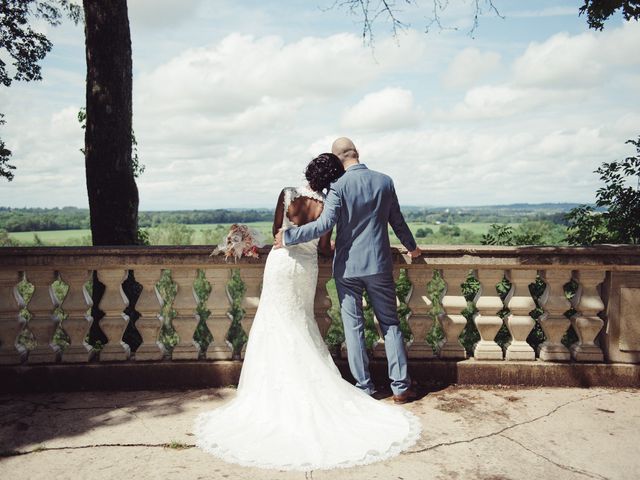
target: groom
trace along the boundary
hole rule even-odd
[[[337,225],[335,257],[333,263],[333,274],[341,307],[350,369],[356,381],[356,386],[372,396],[376,391],[370,376],[364,336],[364,319],[362,305],[363,289],[368,292],[370,301],[383,333],[394,403],[405,403],[416,396],[410,389],[411,382],[407,369],[407,358],[396,310],[396,295],[387,225],[391,225],[396,235],[414,258],[421,254],[400,210],[393,182],[389,176],[369,169],[359,162],[359,154],[352,141],[345,137],[334,140],[332,151],[341,161],[345,169],[345,174],[332,184],[326,197],[322,213],[318,219],[302,226],[281,230],[276,234],[274,248],[305,242],[319,237]]]

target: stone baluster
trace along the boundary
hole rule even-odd
[[[579,340],[571,346],[571,354],[576,361],[595,362],[603,362],[604,358],[601,348],[595,344],[595,339],[604,325],[604,321],[597,314],[604,310],[605,306],[596,287],[603,282],[606,271],[578,270],[573,278],[579,283],[580,287],[573,299],[572,304],[577,313],[571,317],[571,322]]]
[[[68,292],[62,302],[61,306],[64,310],[67,316],[63,321],[62,327],[69,337],[71,343],[63,350],[61,361],[65,363],[81,363],[90,361],[92,347],[84,341],[88,332],[93,319],[88,310],[92,305],[92,301],[91,297],[84,287],[89,278],[90,270],[70,270],[64,269],[59,272],[61,278],[68,286]]]
[[[34,291],[28,305],[28,309],[32,316],[28,323],[28,328],[33,334],[36,344],[35,348],[30,351],[27,359],[28,363],[55,363],[60,350],[58,346],[52,343],[54,334],[60,320],[53,313],[54,306],[58,303],[51,285],[55,279],[53,270],[34,270],[27,273],[27,278],[30,283],[34,285]]]
[[[439,349],[438,353],[441,358],[463,359],[467,357],[465,349],[459,341],[459,336],[466,325],[467,320],[461,313],[467,306],[467,302],[462,292],[462,286],[468,275],[468,269],[444,269],[442,272],[442,277],[445,282],[445,288],[441,302],[444,312],[437,317],[443,330],[445,337],[439,343]]]
[[[504,306],[496,289],[496,285],[503,279],[504,274],[504,270],[482,269],[478,271],[478,279],[481,285],[480,290],[480,295],[476,303],[478,313],[474,319],[475,324],[482,339],[476,345],[474,351],[474,356],[476,360],[501,360],[503,356],[502,348],[494,341],[495,337],[503,324],[502,320],[497,314]]]
[[[564,292],[564,285],[571,280],[571,271],[565,270],[546,270],[540,275],[547,285],[547,287],[540,300],[540,303],[545,312],[539,320],[541,327],[545,333],[546,341],[540,345],[539,358],[544,361],[562,361],[570,359],[570,352],[560,341],[570,325],[570,321],[564,314],[571,306]]]
[[[17,364],[21,363],[25,352],[23,347],[17,344],[17,337],[23,329],[25,325],[25,319],[21,317],[19,313],[20,307],[23,301],[17,293],[16,285],[20,282],[17,271],[5,270],[0,270],[0,365],[7,364]]]
[[[228,360],[232,359],[233,353],[232,345],[226,339],[231,323],[231,318],[229,312],[230,302],[231,300],[227,288],[230,276],[230,270],[225,268],[205,269],[205,275],[211,286],[211,291],[207,301],[207,307],[210,312],[206,324],[213,337],[213,339],[209,345],[206,352],[206,357],[210,359],[221,360]]]
[[[529,334],[535,325],[535,321],[528,313],[535,309],[535,302],[529,291],[529,285],[535,281],[537,274],[537,270],[511,270],[507,272],[507,276],[512,285],[512,288],[505,302],[510,311],[509,315],[506,322],[512,339],[506,351],[506,360],[520,360],[531,361],[535,360],[535,352],[526,340]]]
[[[331,302],[326,288],[326,284],[331,277],[331,267],[328,265],[320,265],[319,270],[314,303],[314,316],[323,339],[326,338],[327,333],[331,325],[332,321],[327,312],[331,307]]]
[[[240,276],[245,285],[245,294],[242,300],[241,306],[244,311],[244,315],[240,321],[242,327],[245,333],[249,336],[251,327],[258,307],[261,290],[261,284],[263,276],[263,269],[257,268],[244,268],[240,267]],[[245,343],[242,348],[241,353],[241,358],[244,358],[247,344]]]
[[[128,306],[129,301],[122,288],[122,284],[128,274],[127,270],[119,269],[104,269],[97,271],[98,280],[104,285],[105,289],[98,307],[105,313],[99,324],[101,329],[107,338],[107,343],[100,352],[99,357],[99,361],[123,361],[128,359],[130,354],[130,347],[122,340],[124,332],[129,321],[129,317],[122,311]]]
[[[427,286],[433,277],[433,270],[424,268],[414,269],[408,268],[407,274],[412,284],[408,305],[410,312],[408,317],[408,321],[413,337],[407,351],[409,358],[421,358],[419,359],[433,358],[434,354],[432,346],[425,340],[433,325],[433,319],[430,313],[432,308],[432,302],[427,293]]]
[[[198,273],[194,267],[188,268],[172,268],[171,277],[176,286],[177,290],[173,306],[177,313],[173,321],[173,326],[179,338],[178,344],[173,348],[172,357],[173,360],[189,360],[198,359],[200,350],[200,346],[194,339],[194,334],[199,322],[199,316],[196,309],[198,300],[194,287],[194,282]]]
[[[164,320],[161,314],[161,310],[164,304],[164,300],[160,294],[156,286],[162,276],[162,272],[161,268],[147,267],[142,267],[134,271],[136,281],[142,286],[142,290],[134,308],[141,314],[135,323],[136,328],[141,335],[142,341],[135,353],[134,358],[137,361],[149,361],[160,360],[164,357],[165,349],[159,339],[159,334]]]

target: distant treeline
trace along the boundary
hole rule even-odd
[[[89,210],[74,207],[52,208],[12,208],[0,207],[0,230],[11,232],[82,229],[90,229]],[[139,212],[139,227],[146,228],[170,223],[183,224],[208,224],[231,223],[242,223],[262,221],[271,221],[273,217],[273,211],[268,209],[218,209],[212,210],[156,211]]]
[[[483,222],[490,223],[518,223],[530,221],[547,221],[557,224],[566,225],[565,214],[574,204],[554,204],[534,205],[520,204],[516,205],[481,207],[436,207],[432,208],[416,207],[403,207],[403,212],[407,221],[418,222],[450,224]],[[14,208],[0,207],[0,229],[9,232],[84,229],[90,229],[89,210],[75,207],[51,208]],[[273,209],[230,209],[163,211],[140,211],[139,216],[139,227],[146,228],[167,224],[204,224],[243,223],[265,221],[273,221]]]
[[[555,224],[568,225],[564,215],[568,210],[533,208],[529,210],[504,208],[498,207],[454,208],[440,208],[434,209],[409,207],[402,209],[406,220],[410,222],[418,222],[448,224],[469,223],[520,223],[534,221],[547,221]]]

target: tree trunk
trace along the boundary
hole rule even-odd
[[[138,216],[138,191],[135,181],[131,155],[132,147],[132,65],[131,42],[126,0],[83,0],[85,16],[86,58],[87,66],[86,103],[85,158],[86,174],[93,245],[130,245],[136,243]]]
[[[126,0],[83,0],[85,19],[85,37],[87,70],[86,97],[85,164],[92,239],[93,245],[129,245],[137,243],[138,218],[138,194],[132,163],[132,58],[130,33]],[[105,344],[106,337],[98,325],[103,313],[97,308],[104,289],[93,271],[94,288],[92,293],[93,301],[92,314],[94,318],[89,333],[89,343],[93,345],[98,340]]]

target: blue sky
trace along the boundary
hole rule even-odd
[[[346,135],[355,140],[365,164],[393,176],[402,205],[480,205],[522,202],[592,202],[599,183],[593,170],[603,163],[634,153],[625,140],[640,135],[640,54],[640,25],[612,17],[603,32],[590,31],[577,12],[582,1],[493,1],[505,18],[488,13],[480,18],[477,30],[471,38],[471,1],[451,0],[442,22],[453,29],[424,31],[430,10],[408,7],[400,15],[411,26],[395,40],[384,23],[376,24],[374,50],[362,44],[360,21],[339,8],[327,10],[328,1],[129,0],[134,70],[134,127],[139,144],[139,157],[147,169],[138,180],[142,210],[272,206],[282,186],[302,184],[302,169],[313,156],[328,150],[334,137]],[[0,100],[7,124],[0,130],[17,167],[15,180],[0,187],[0,206],[88,206],[81,149],[84,137],[75,115],[84,102],[85,63],[83,28],[69,23],[57,28],[41,26],[55,46],[43,64],[44,80],[0,89]]]

